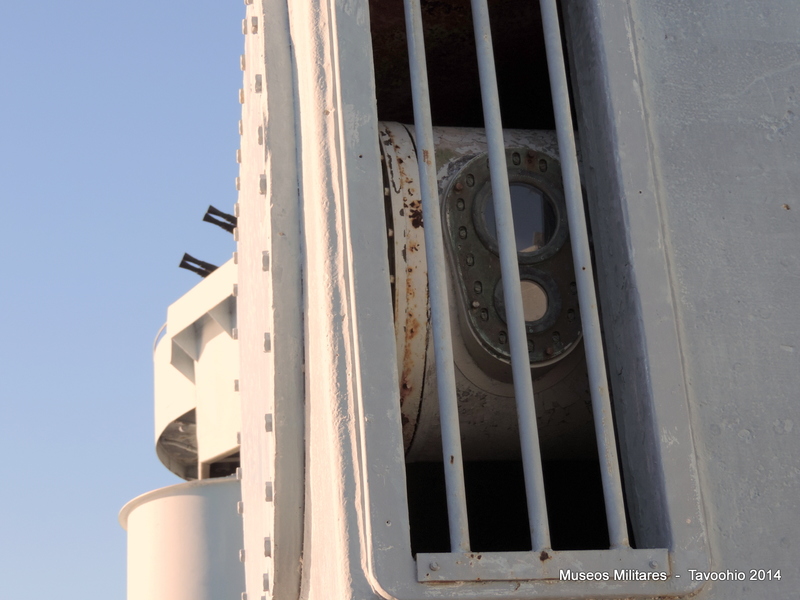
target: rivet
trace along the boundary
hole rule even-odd
[[[238,227],[235,227],[233,230],[233,238],[235,242],[238,242],[239,240],[239,231]]]
[[[232,296],[237,297],[238,295],[238,284],[236,283],[235,282],[232,286]]]
[[[271,414],[265,414],[265,431],[268,432],[272,432],[273,430],[273,415]]]
[[[261,93],[262,91],[262,87],[263,83],[262,75],[259,74],[255,76],[255,92],[257,93]]]
[[[429,567],[431,571],[438,571],[440,568],[439,564],[436,562],[431,562],[429,565]]]
[[[241,89],[239,91],[239,102],[240,104],[244,104],[245,100],[244,91],[245,90]]]
[[[658,567],[658,563],[654,560],[650,560],[649,565],[652,569],[656,569]]]
[[[468,174],[466,177],[466,181],[467,185],[471,187],[474,186],[475,180],[474,176],[472,174]]]
[[[480,302],[478,301],[473,301],[471,304],[472,308],[474,308],[476,309],[480,307]]]
[[[521,157],[520,157],[519,153],[515,152],[512,155],[512,163],[515,165],[519,165],[521,161]]]
[[[272,482],[266,482],[265,485],[265,501],[268,502],[272,502],[273,500],[273,487]]]
[[[459,211],[463,211],[465,208],[465,202],[463,198],[459,198],[458,200],[457,198],[456,206]]]
[[[507,334],[505,331],[501,331],[500,333],[499,331],[498,339],[501,344],[505,344],[507,341]]]
[[[463,184],[459,182],[457,182],[454,187],[456,191],[460,191],[459,192],[463,190]]]
[[[244,563],[245,561],[245,551],[244,549],[240,549],[239,552],[239,558],[240,562]]]
[[[271,350],[271,336],[268,332],[264,334],[264,352],[270,352]]]
[[[242,479],[242,471],[241,467],[237,467],[235,471],[235,476],[237,480],[241,481]]]
[[[238,328],[232,328],[231,333],[231,335],[232,339],[237,340],[238,338]]]
[[[540,172],[546,172],[548,167],[547,161],[544,159],[540,159],[538,164]]]
[[[240,136],[243,135],[243,121],[240,119],[238,122],[238,131]]]
[[[236,152],[236,162],[240,164],[241,164],[242,160],[242,154],[241,149],[237,149]]]
[[[466,258],[466,264],[469,266],[473,266],[474,264],[474,257],[472,254],[468,254]]]
[[[480,313],[481,320],[486,321],[488,321],[489,316],[488,311],[486,308],[483,308]]]
[[[269,271],[270,265],[270,256],[268,251],[262,251],[262,270],[265,271]]]
[[[259,145],[263,145],[263,126],[259,126],[257,132],[257,142]]]
[[[252,17],[251,20],[251,32],[254,34],[258,33],[258,18],[256,17]]]
[[[267,183],[266,174],[261,174],[259,180],[259,192],[261,195],[265,195],[267,191]]]
[[[243,515],[243,503],[244,502],[241,501],[237,502],[237,513],[241,515],[242,513]]]
[[[238,264],[238,252],[234,251],[232,256],[234,264]]]
[[[247,600],[247,593],[245,592],[244,591],[241,595],[241,600]]]
[[[246,58],[244,54],[240,55],[240,69],[243,71],[247,70],[246,69]]]
[[[238,191],[240,191],[241,187],[241,182],[240,177],[236,177],[235,180],[235,189]]]
[[[460,238],[462,239],[466,239],[468,234],[466,227],[461,226],[463,227],[460,227],[458,233]]]
[[[478,294],[482,293],[482,282],[478,281],[477,280],[474,284],[473,288],[474,292]]]
[[[265,573],[263,576],[263,591],[267,592],[271,589],[270,588],[269,574]]]
[[[253,0],[244,0],[244,4],[247,5],[251,5],[253,4]]]
[[[265,537],[264,540],[264,553],[265,557],[271,557],[271,540],[269,537]]]
[[[234,203],[234,216],[236,216],[238,218],[240,215],[240,206],[239,202],[235,202],[237,203]]]
[[[247,19],[243,19],[242,24],[242,34],[245,35],[248,33],[247,23]]]
[[[241,432],[237,432],[237,436],[236,438],[237,442],[236,443],[240,445],[241,443]]]

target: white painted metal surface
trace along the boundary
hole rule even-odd
[[[446,561],[430,567],[440,580],[476,582],[449,587],[428,584],[421,565],[431,555],[410,556],[397,377],[393,376],[396,348],[387,342],[386,269],[379,259],[384,215],[374,199],[381,197],[380,183],[368,166],[376,164],[374,152],[364,141],[371,132],[374,117],[371,85],[362,78],[373,71],[362,53],[354,50],[368,41],[368,20],[359,3],[332,6],[320,1],[306,11],[298,9],[298,23],[320,19],[331,26],[320,34],[298,36],[298,74],[303,131],[304,198],[305,234],[307,242],[308,314],[309,355],[308,429],[310,455],[307,478],[310,493],[306,516],[313,524],[307,531],[305,548],[312,564],[339,564],[338,572],[348,574],[335,584],[343,596],[376,594],[396,598],[576,598],[589,591],[582,582],[552,581],[548,565],[533,566],[553,559],[549,552],[527,552],[522,558],[504,553],[452,553],[452,570],[460,570],[459,561],[470,563],[469,576],[448,569]],[[579,551],[558,553],[559,564],[581,564],[586,571],[593,568],[582,561],[599,555],[598,567],[617,563],[627,569],[638,569],[647,558],[647,568],[666,572],[667,582],[614,581],[591,589],[591,597],[647,597],[685,594],[696,587],[690,580],[671,578],[672,565],[703,559],[703,540],[687,538],[691,528],[672,528],[682,552],[670,554],[667,565],[646,548],[628,551],[608,550],[586,556]],[[325,598],[324,574],[310,569],[305,590],[309,598]],[[684,505],[675,505],[667,517],[673,524],[698,507],[698,495],[686,494]],[[509,582],[490,566],[528,562],[521,579]],[[335,556],[319,555],[334,539],[346,539]],[[356,536],[368,551],[366,572],[361,571],[358,547]],[[684,489],[692,486],[692,471],[672,481]],[[661,558],[673,541],[662,537],[655,548]],[[691,444],[680,449],[691,457]]]
[[[304,273],[300,235],[300,198],[298,186],[297,123],[296,91],[293,80],[293,42],[289,29],[289,8],[285,0],[257,0],[245,4],[244,54],[242,60],[242,118],[240,122],[241,161],[238,202],[239,221],[237,250],[239,278],[237,305],[239,328],[239,358],[241,362],[240,396],[242,415],[241,473],[242,480],[246,588],[249,599],[271,598],[291,600],[299,596],[303,537],[305,434],[304,309],[301,283]]]
[[[233,261],[228,261],[169,307],[165,336],[159,340],[154,354],[155,372],[155,429],[157,448],[162,461],[179,476],[190,478],[208,476],[208,466],[217,459],[235,453],[238,447],[237,435],[241,429],[241,417],[237,386],[239,366],[234,289],[237,279],[237,269]],[[195,411],[190,423],[178,427],[195,427],[197,472],[187,474],[186,465],[176,464],[176,457],[171,455],[169,437],[182,437],[173,424],[191,410]]]
[[[240,498],[239,482],[233,477],[180,484],[153,491],[138,497],[124,506],[118,519],[128,535],[128,585],[127,600],[218,600],[226,598],[239,598],[244,584],[243,566],[238,553],[242,546],[241,516],[237,512],[237,503]]]

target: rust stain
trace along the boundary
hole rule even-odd
[[[420,200],[412,200],[408,205],[409,211],[409,215],[413,227],[418,228],[423,227],[423,217]]]
[[[420,329],[420,322],[413,316],[413,312],[409,310],[407,314],[406,322],[404,327],[405,335],[404,343],[403,368],[401,376],[401,388],[400,403],[402,408],[405,401],[414,391],[414,387],[411,382],[415,369],[413,347],[412,341],[413,341]],[[413,298],[415,294],[414,285],[409,277],[406,281],[406,294],[408,299]],[[406,418],[404,425],[409,422]]]
[[[401,383],[400,388],[400,407],[404,404],[406,399],[414,392],[414,387],[411,382],[415,370],[414,359],[414,353],[411,342],[413,341],[419,331],[419,321],[412,316],[406,321],[405,332],[406,334],[403,343],[403,372],[400,378]]]
[[[544,562],[545,561],[551,558],[551,556],[547,553],[548,552],[543,550],[540,554],[539,557],[540,561]]]
[[[431,162],[428,150],[423,150],[423,159],[426,164],[430,166]]]

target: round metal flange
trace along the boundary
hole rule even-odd
[[[487,154],[480,154],[464,164],[452,177],[443,197],[442,209],[455,283],[461,298],[465,338],[477,340],[470,347],[470,352],[478,363],[501,376],[510,362],[510,352],[502,291],[502,280],[496,236],[487,222],[487,210],[491,209],[491,178]],[[538,248],[518,253],[520,280],[534,282],[546,295],[547,309],[541,317],[525,323],[531,367],[536,368],[551,364],[574,349],[581,336],[578,300],[574,285],[574,273],[565,203],[560,180],[560,165],[554,157],[529,148],[508,148],[506,152],[509,183],[535,189],[541,202],[546,203],[554,222],[549,233]],[[492,368],[491,361],[498,361],[504,365]]]

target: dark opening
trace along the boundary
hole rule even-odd
[[[211,478],[226,477],[235,474],[236,470],[240,465],[240,454],[238,451],[230,455],[214,462],[209,465],[209,477]]]
[[[535,187],[527,184],[511,182],[510,191],[516,244],[518,253],[533,252],[545,246],[551,239],[556,229],[557,223],[556,213],[552,203],[542,191]],[[486,229],[494,240],[497,240],[495,211],[492,197],[483,205],[482,216]]]
[[[480,552],[503,551],[531,551],[522,465],[519,461],[477,461],[465,463],[465,475],[471,550]],[[608,549],[609,543],[599,468],[596,461],[546,461],[543,466],[552,546],[554,550]],[[439,463],[413,463],[407,465],[407,479],[412,552],[450,552],[443,465]]]
[[[489,5],[499,96],[504,128],[531,129],[555,129],[540,13],[538,3],[527,0],[489,0]],[[437,126],[484,127],[470,0],[422,0],[422,12],[433,124]],[[378,112],[378,120],[414,123],[403,0],[369,0]]]

